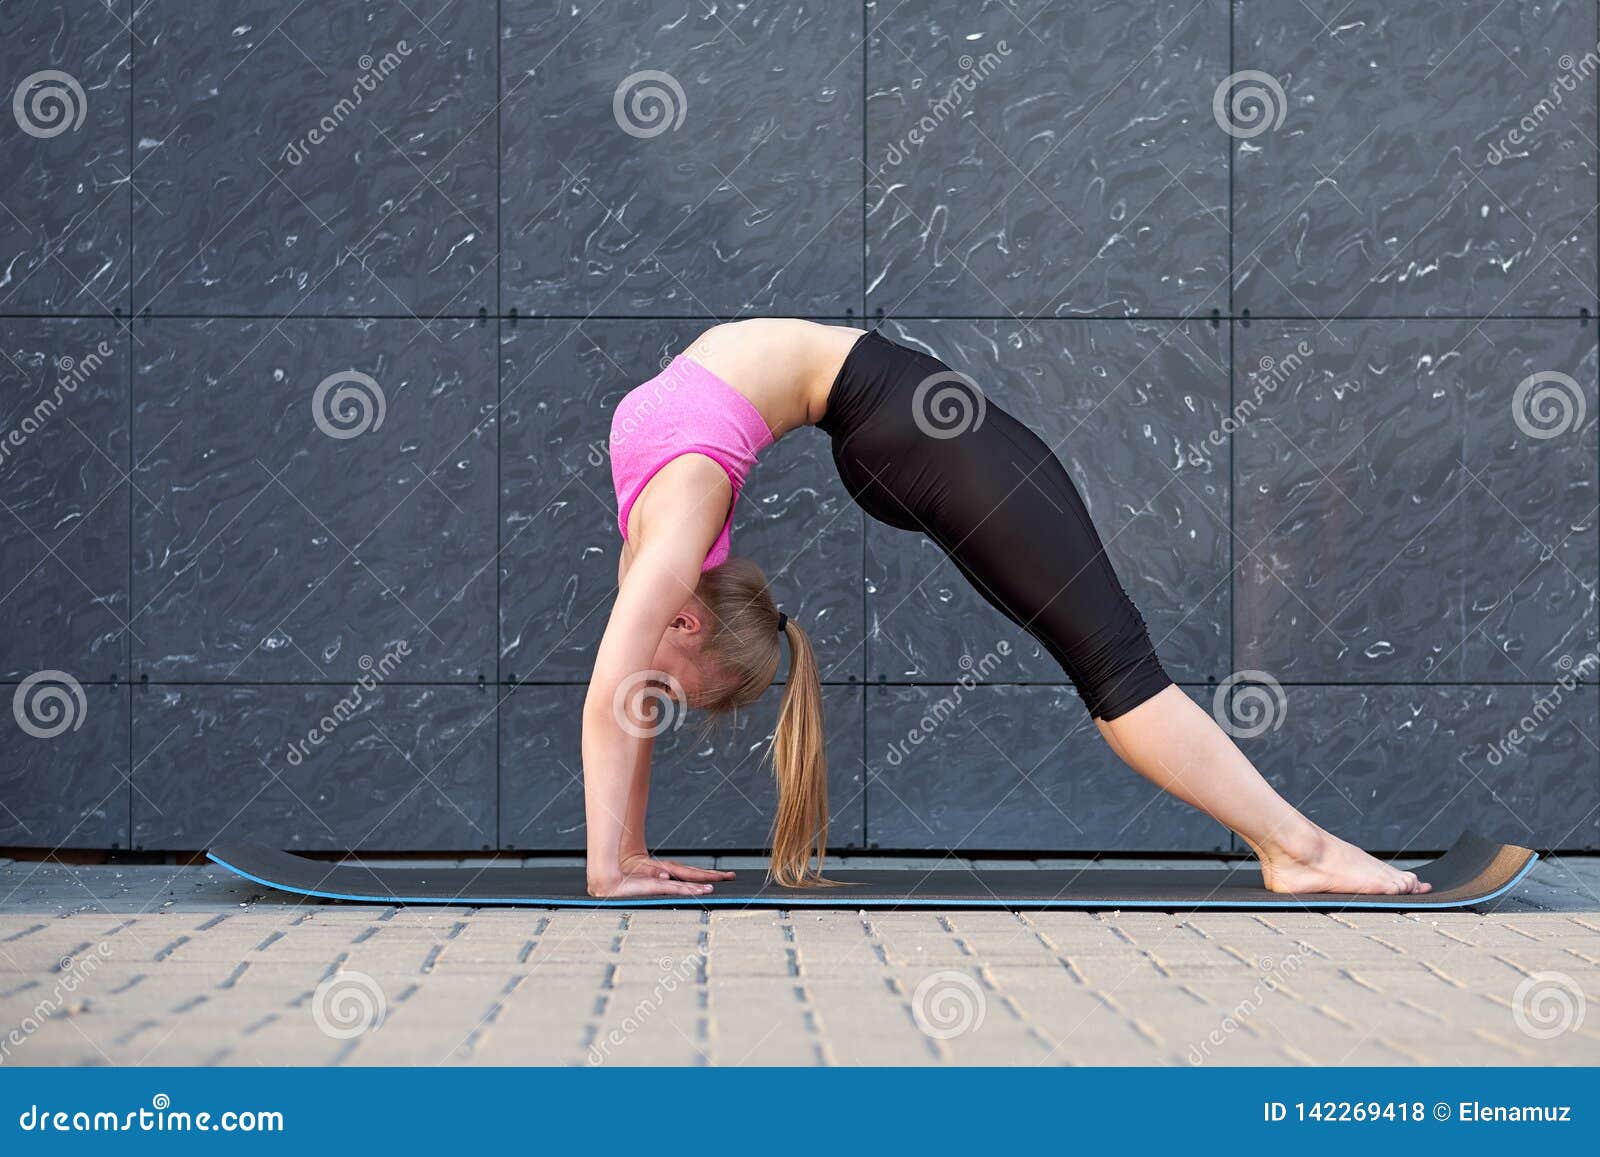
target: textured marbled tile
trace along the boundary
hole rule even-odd
[[[147,849],[203,849],[222,839],[248,839],[287,849],[364,849],[465,850],[493,847],[496,838],[494,688],[390,685],[375,686],[148,686],[134,690],[134,844]]]
[[[353,312],[425,317],[493,308],[496,224],[495,5],[434,0],[301,5],[288,0],[219,0],[205,4],[145,4],[137,12],[136,160],[134,309],[173,313]]]
[[[898,341],[928,351],[978,383],[988,404],[1003,407],[1041,436],[1065,466],[1082,497],[1124,587],[1149,625],[1151,639],[1173,679],[1196,681],[1224,677],[1228,669],[1228,493],[1226,441],[1214,446],[1207,436],[1222,427],[1227,401],[1227,334],[1207,323],[1061,319],[1030,323],[923,321],[887,324],[883,332]],[[1060,681],[1063,672],[1034,640],[997,613],[928,539],[880,524],[868,522],[868,679],[952,681],[1003,639],[1013,647],[999,680]],[[1015,543],[1020,566],[1037,565],[1033,542]],[[1039,541],[1048,541],[1051,527],[1042,524]]]
[[[1464,392],[1463,517],[1466,639],[1461,647],[1460,679],[1474,681],[1555,679],[1571,663],[1595,654],[1600,638],[1596,593],[1600,580],[1600,530],[1596,530],[1600,499],[1600,406],[1596,386],[1600,363],[1595,326],[1566,323],[1489,321],[1461,351],[1471,351],[1470,366],[1458,362]],[[1540,375],[1563,374],[1565,381]]]
[[[1547,685],[1450,687],[1288,687],[1278,727],[1239,744],[1288,801],[1337,835],[1378,851],[1432,851],[1448,847],[1463,830],[1538,849],[1600,849],[1600,692],[1593,684],[1564,689],[1556,676]]]
[[[915,4],[870,0],[868,66],[868,305],[895,314],[1173,314],[1228,307],[1228,139],[1213,124],[1211,93],[1228,71],[1228,11],[1222,0],[1157,0],[1061,4],[950,0]]]
[[[539,681],[587,679],[616,589],[619,537],[608,444],[613,409],[625,392],[654,375],[705,328],[704,322],[594,321],[525,322],[502,327],[503,425],[500,581],[502,678]],[[825,435],[802,428],[763,453],[735,509],[733,550],[758,562],[768,575],[777,602],[811,633],[825,680],[840,682],[862,673],[861,517],[839,481]]]
[[[129,0],[62,5],[42,0],[13,0],[0,6],[0,60],[3,64],[5,115],[0,116],[0,151],[6,158],[0,184],[0,313],[63,312],[86,314],[128,312],[129,194]],[[24,80],[35,79],[23,94]]]
[[[699,730],[702,716],[691,712],[677,729],[666,731],[655,740],[648,832],[652,848],[751,849],[765,847],[777,799],[772,770],[764,757],[777,716],[781,693],[773,689],[752,708],[706,735]],[[501,708],[501,847],[506,849],[581,850],[585,843],[581,747],[581,712],[586,691],[584,687],[526,686],[514,690]],[[829,846],[841,851],[863,845],[862,688],[857,685],[824,688],[831,819]]]
[[[0,683],[0,847],[85,848],[125,848],[129,846],[129,721],[127,684],[79,684],[77,691],[57,678],[28,684]],[[22,729],[24,719],[33,730]]]
[[[66,669],[82,680],[127,678],[129,491],[124,479],[128,464],[128,340],[125,329],[113,321],[25,320],[0,320],[0,605],[0,678],[21,679],[40,669]]]
[[[1104,743],[1071,686],[985,686],[975,679],[966,685],[867,688],[868,846],[892,849],[1211,851],[1230,848],[1230,834],[1206,816],[1163,794],[1124,765]],[[1208,690],[1185,689],[1205,706],[1210,703]]]
[[[798,4],[792,0],[733,7],[698,5],[664,8],[648,0],[585,0],[559,8],[526,0],[506,0],[502,7],[502,281],[504,306],[543,314],[838,314],[861,305],[862,16],[859,4]]]
[[[1237,652],[1239,665],[1288,681],[1485,681],[1553,678],[1562,655],[1577,661],[1596,644],[1596,353],[1594,327],[1571,322],[1492,321],[1479,324],[1442,319],[1404,322],[1260,323],[1238,329],[1236,401],[1254,408],[1234,436]],[[1518,384],[1544,371],[1568,375],[1574,386],[1553,388],[1586,414],[1582,425],[1552,438],[1529,437],[1517,423],[1561,422],[1558,397],[1517,399]]]
[[[496,419],[492,326],[443,321],[425,330],[411,321],[161,321],[137,325],[133,481],[157,506],[136,505],[133,555],[135,671],[155,679],[261,681],[349,679],[403,641],[410,647],[401,678],[413,681],[493,680]],[[331,377],[354,371],[377,386],[345,380],[323,388]]]
[[[1234,68],[1266,73],[1278,92],[1259,79],[1234,91],[1247,110],[1240,122],[1249,135],[1234,142],[1235,307],[1259,313],[1318,316],[1409,314],[1562,313],[1596,310],[1596,120],[1593,71],[1579,76],[1573,58],[1592,51],[1597,40],[1595,4],[1571,0],[1532,4],[1420,4],[1365,0],[1334,6],[1243,0],[1236,6]],[[1250,103],[1247,87],[1265,99]]]

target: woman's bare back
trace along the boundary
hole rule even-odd
[[[828,325],[796,319],[759,318],[715,325],[703,333],[682,353],[717,376],[747,398],[761,412],[776,439],[792,429],[817,422],[826,412],[827,394],[853,344],[865,331],[853,327]]]

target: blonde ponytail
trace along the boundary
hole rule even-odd
[[[775,882],[788,888],[831,885],[820,874],[825,855],[829,820],[827,771],[823,723],[822,693],[814,653],[808,636],[794,621],[785,621],[784,632],[790,644],[790,669],[770,750],[778,787],[778,807],[772,828],[770,876]],[[810,863],[814,851],[816,868]]]
[[[717,715],[753,703],[770,687],[782,662],[780,638],[787,638],[791,655],[790,670],[768,754],[773,764],[779,802],[771,832],[771,880],[789,888],[833,885],[821,876],[828,826],[827,774],[821,686],[814,652],[805,630],[779,613],[760,568],[748,559],[734,558],[702,575],[695,596],[708,613],[711,628],[701,655],[715,674],[695,706]]]

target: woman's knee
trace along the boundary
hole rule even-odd
[[[1109,721],[1132,710],[1173,683],[1159,660],[1142,618],[1129,600],[1110,623],[1105,623],[1092,643],[1087,640],[1062,648],[1058,655],[1093,718]]]

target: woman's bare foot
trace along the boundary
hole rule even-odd
[[[1431,884],[1420,881],[1414,873],[1393,868],[1358,848],[1319,829],[1315,829],[1305,837],[1297,840],[1293,849],[1278,845],[1257,849],[1266,888],[1276,892],[1305,894],[1318,893],[1381,894],[1423,894],[1431,890]]]

